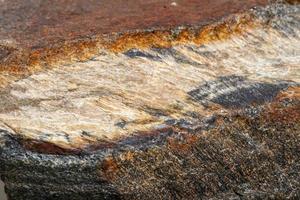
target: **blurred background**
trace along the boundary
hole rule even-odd
[[[4,184],[0,179],[0,200],[7,200],[4,190]]]

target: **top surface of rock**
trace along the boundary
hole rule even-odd
[[[19,47],[34,49],[48,47],[58,42],[75,39],[86,38],[100,34],[108,34],[114,32],[124,32],[139,29],[143,29],[161,28],[166,29],[183,25],[188,25],[203,24],[235,12],[251,8],[251,7],[266,4],[267,0],[181,0],[177,1],[163,0],[151,0],[147,1],[137,0],[126,0],[128,1],[116,0],[112,1],[108,0],[70,0],[17,0],[13,1],[3,0],[0,3],[0,43],[10,43]]]

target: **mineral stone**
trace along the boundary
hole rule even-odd
[[[9,200],[23,200],[140,199],[300,199],[300,6],[296,1],[218,0],[146,1],[99,1],[91,0],[53,1],[43,0],[0,1],[0,74],[0,172]]]

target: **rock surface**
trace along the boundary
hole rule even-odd
[[[150,1],[144,5],[141,1],[129,1],[126,6],[121,3],[75,1],[69,4],[63,1],[55,1],[48,6],[50,1],[36,1],[0,2],[4,5],[0,10],[1,15],[6,17],[0,30],[0,39],[11,36],[17,43],[6,40],[1,47],[0,98],[0,174],[6,185],[6,191],[11,200],[29,199],[140,199],[300,199],[300,140],[300,6],[281,3],[268,4],[264,1]],[[162,15],[153,15],[153,9],[165,9]],[[139,20],[140,12],[144,11],[145,20]],[[28,34],[21,33],[24,25],[28,28]],[[111,6],[120,11],[110,14]],[[13,51],[9,51],[9,44],[15,45]],[[36,10],[35,14],[30,14],[31,9]],[[259,7],[249,10],[253,5]]]
[[[3,200],[7,200],[6,195],[4,189],[4,184],[1,180],[0,182],[0,199]]]

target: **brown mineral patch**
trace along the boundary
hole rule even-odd
[[[277,97],[275,101],[270,104],[265,114],[264,114],[262,118],[270,122],[275,122],[287,124],[292,124],[296,123],[300,121],[300,87],[290,87],[289,89],[285,91],[280,93]],[[290,102],[291,100],[290,105],[284,105],[283,105],[285,100],[289,104],[289,100]]]
[[[291,99],[296,100],[296,99],[300,100],[300,87],[295,86],[293,87],[289,87],[287,90],[283,91],[277,95],[276,99],[277,101],[281,101],[285,99]]]
[[[233,36],[241,34],[246,30],[250,28],[254,28],[258,25],[255,21],[254,17],[249,13],[245,13],[247,14],[238,15],[230,17],[227,19],[219,23],[206,26],[198,32],[200,33],[195,36],[194,42],[197,44],[203,44],[208,43],[213,41],[224,40],[228,39]]]
[[[178,44],[195,43],[199,45],[208,43],[213,41],[222,40],[228,39],[234,35],[240,34],[248,28],[254,28],[254,16],[248,13],[229,17],[223,20],[222,22],[208,25],[203,27],[193,28],[183,28],[182,30],[178,30],[178,33],[174,33],[174,31],[155,31],[135,33],[127,33],[122,35],[115,40],[107,44],[107,48],[115,52],[123,52],[133,48],[143,49],[152,47],[157,48],[168,48]]]
[[[105,159],[102,163],[100,168],[101,168],[100,172],[102,173],[99,175],[105,178],[110,180],[113,179],[118,170],[118,165],[116,161],[113,157],[109,157]]]
[[[287,2],[291,4],[296,4],[300,3],[300,0],[284,0]]]
[[[168,147],[173,150],[176,151],[178,151],[182,153],[189,153],[191,149],[196,144],[199,139],[199,136],[195,135],[185,134],[187,135],[183,135],[183,141],[180,141],[174,138],[168,138]]]
[[[122,35],[122,36],[109,44],[108,43],[108,48],[115,52],[122,52],[128,50],[132,48],[139,48],[160,47],[170,47],[171,45],[170,31],[152,31],[152,32],[146,33],[130,33]]]
[[[24,139],[20,139],[19,141],[23,146],[25,149],[31,151],[41,153],[52,154],[67,155],[71,154],[74,155],[78,154],[82,151],[81,150],[73,149],[66,149],[58,146],[52,143],[39,141],[37,140]]]

